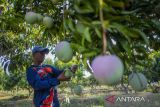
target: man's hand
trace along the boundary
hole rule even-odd
[[[59,75],[58,80],[63,81],[68,81],[72,78],[71,77],[67,77],[65,76],[65,72],[63,72],[63,73]],[[78,66],[74,64],[74,65],[71,66],[70,69],[74,74],[78,68]]]
[[[71,79],[66,77],[65,76],[64,72],[60,74],[57,79],[60,81],[69,81]]]
[[[73,64],[70,68],[73,73],[75,73],[77,71],[78,67],[75,63],[74,66]]]

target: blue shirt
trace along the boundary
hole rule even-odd
[[[42,65],[38,66],[34,65],[31,65],[27,70],[26,74],[28,83],[29,83],[34,90],[34,95],[33,102],[35,106],[36,107],[60,107],[59,101],[57,95],[57,89],[55,87],[60,84],[59,80],[56,78],[64,71],[56,69],[52,66],[48,65]]]

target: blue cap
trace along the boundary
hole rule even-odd
[[[41,52],[45,52],[47,55],[49,53],[49,49],[48,48],[44,48],[41,46],[36,46],[32,49],[32,53]]]

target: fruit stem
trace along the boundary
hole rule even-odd
[[[105,32],[103,32],[103,54],[107,53],[106,52],[106,49],[107,45],[106,36]]]
[[[90,69],[90,70],[88,70],[90,73],[93,74],[93,70],[90,64],[90,61],[89,60],[87,60],[87,64]],[[91,71],[90,71],[91,70]]]
[[[64,2],[63,11],[63,29],[64,37],[66,37],[66,33],[65,26],[64,27],[65,23],[65,14],[66,6],[66,2]]]
[[[107,48],[106,50],[107,45],[107,41],[105,40],[107,40],[106,35],[104,22],[103,15],[103,0],[99,0],[100,7],[99,11],[100,19],[102,27],[102,33],[103,31],[102,36],[103,50],[103,55],[105,55]]]

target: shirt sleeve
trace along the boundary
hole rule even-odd
[[[28,83],[36,90],[41,90],[50,88],[59,84],[59,83],[58,79],[54,78],[49,78],[46,80],[42,80],[38,74],[36,74],[38,73],[34,71],[30,68],[31,69],[28,69],[26,74]]]

